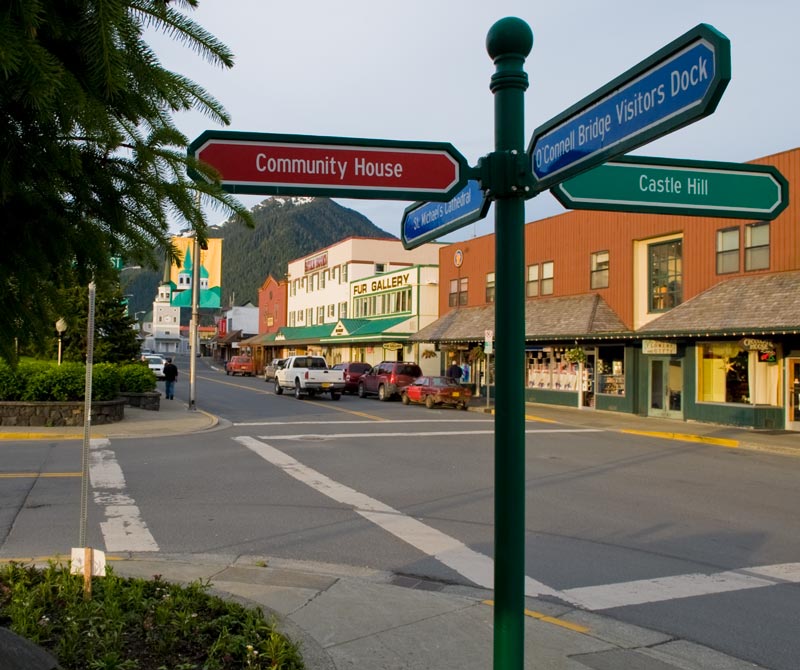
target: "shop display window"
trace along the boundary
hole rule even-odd
[[[563,352],[537,352],[532,355],[529,354],[527,370],[527,387],[546,390],[569,391],[578,391],[578,373],[579,367],[577,363],[571,363],[565,360]]]
[[[619,395],[625,395],[624,347],[620,346],[618,347],[599,347],[597,361],[597,386],[598,392],[602,394]]]
[[[698,345],[698,372],[697,377],[698,401],[705,402],[778,405],[780,396],[780,367],[777,362],[777,351],[747,349],[739,342],[712,342]]]

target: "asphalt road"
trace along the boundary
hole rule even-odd
[[[493,546],[493,421],[486,415],[345,396],[339,401],[277,397],[261,378],[230,377],[201,363],[197,377],[197,406],[223,418],[219,429],[195,435],[151,440],[114,440],[93,450],[88,542],[111,553],[276,557],[366,567],[454,583],[491,585]],[[796,670],[800,656],[798,578],[800,566],[799,459],[528,421],[526,453],[526,592],[565,600],[619,619],[683,637],[775,670]],[[78,544],[80,442],[4,442],[0,472],[0,558],[53,555]],[[188,361],[184,360],[176,398],[188,398]],[[9,477],[8,472],[51,473],[48,477]]]

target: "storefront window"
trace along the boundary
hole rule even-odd
[[[705,402],[778,405],[780,396],[780,376],[775,345],[764,341],[746,339],[738,342],[725,342],[702,344],[698,346],[698,401]]]
[[[528,352],[527,383],[529,388],[564,391],[578,391],[578,364],[568,362],[565,358],[564,351],[544,351]]]
[[[598,348],[597,371],[597,386],[598,392],[602,394],[619,395],[625,395],[624,347],[608,347],[602,346]]]

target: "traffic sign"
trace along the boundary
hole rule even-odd
[[[730,44],[728,39],[709,25],[701,24],[535,130],[528,148],[535,183],[534,192],[540,192],[561,181],[713,113],[731,77]]]
[[[294,195],[405,200],[450,200],[467,182],[469,168],[465,158],[447,142],[418,142],[225,131],[206,131],[189,145],[188,154],[214,167],[219,174],[223,189],[232,193],[274,195]],[[193,169],[189,174],[194,179],[204,178]]]
[[[404,249],[412,249],[482,218],[486,216],[490,203],[485,197],[478,181],[470,180],[464,188],[453,198],[446,202],[418,202],[409,206],[404,212],[401,228],[401,238]]]
[[[772,220],[788,206],[788,182],[774,166],[630,156],[618,158],[556,185],[550,191],[565,208],[672,214]]]

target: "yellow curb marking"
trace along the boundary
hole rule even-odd
[[[564,620],[549,616],[542,613],[527,609],[523,610],[524,615],[548,623],[581,633],[588,633],[590,628]],[[494,606],[494,600],[485,600],[482,603],[490,606]]]
[[[668,432],[651,431],[647,431],[632,429],[621,429],[619,432],[658,438],[695,442],[723,446],[729,448],[737,448],[741,445],[738,440],[723,438],[718,438],[688,434]]]
[[[48,472],[44,473],[26,472],[21,472],[19,473],[0,473],[0,478],[46,478],[69,477],[79,477],[83,474],[79,472]]]
[[[41,433],[19,432],[17,433],[0,433],[0,440],[19,440],[23,439],[36,440],[72,440],[83,439],[83,434],[67,433],[62,434],[58,433]],[[91,439],[105,437],[105,434],[92,434]]]
[[[558,421],[535,416],[526,414],[525,416],[525,420],[545,423],[558,423]]]

